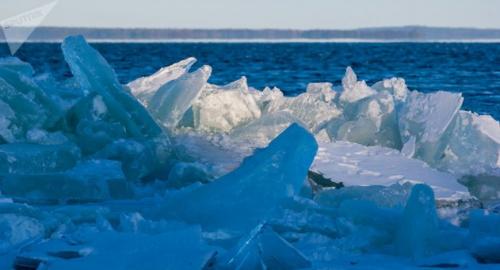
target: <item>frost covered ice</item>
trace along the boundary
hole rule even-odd
[[[413,269],[450,267],[476,269],[498,269],[500,240],[500,129],[499,122],[491,117],[461,110],[462,94],[440,91],[425,94],[408,88],[403,78],[389,78],[371,85],[359,80],[352,68],[348,68],[340,86],[327,82],[309,84],[303,93],[294,97],[285,96],[278,88],[258,90],[249,86],[245,77],[223,86],[210,83],[211,67],[205,65],[191,72],[196,59],[188,58],[124,85],[119,82],[109,63],[80,36],[66,38],[61,49],[74,77],[65,82],[58,82],[49,75],[36,75],[30,64],[13,57],[0,59],[0,269]]]

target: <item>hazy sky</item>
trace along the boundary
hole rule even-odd
[[[432,26],[460,26],[490,28],[500,28],[500,0],[273,0],[167,0],[163,1],[143,0],[138,1],[116,0],[59,0],[56,6],[43,23],[44,25],[71,26],[174,28],[298,28],[302,29],[321,28],[351,28],[377,26],[427,25]],[[53,1],[48,0],[0,0],[0,20]]]

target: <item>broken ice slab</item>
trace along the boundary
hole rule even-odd
[[[416,259],[431,255],[435,253],[435,244],[438,238],[438,217],[436,211],[435,200],[433,191],[429,186],[422,184],[418,184],[413,187],[402,217],[402,220],[397,235],[397,246],[398,252],[402,255],[408,256]]]
[[[7,104],[0,99],[0,143],[14,142],[16,139],[16,135],[20,133],[18,128],[14,125],[17,121],[15,113],[8,104]]]
[[[382,81],[380,81],[371,86],[371,88],[376,90],[380,92],[384,91],[388,91],[392,96],[393,94],[394,99],[399,102],[403,102],[405,101],[408,94],[409,90],[404,79],[402,78],[393,78],[389,79],[385,79]]]
[[[201,224],[205,231],[226,230],[237,235],[247,231],[271,217],[286,199],[299,192],[306,178],[309,167],[316,153],[317,147],[315,139],[308,131],[296,124],[293,124],[271,142],[267,148],[257,149],[253,155],[245,159],[239,168],[228,174],[208,184],[173,195],[169,198],[158,214],[180,219],[190,223]]]
[[[482,115],[478,115],[470,112],[460,111],[457,116],[452,129],[447,146],[444,152],[443,158],[435,165],[441,169],[446,170],[459,176],[461,176],[460,181],[468,187],[471,193],[482,201],[489,203],[494,201],[500,199],[500,196],[498,192],[500,180],[500,123],[490,116]]]
[[[0,213],[0,255],[7,251],[13,246],[21,244],[31,239],[43,237],[45,229],[42,223],[35,218],[26,215],[22,215],[14,213]]]
[[[497,191],[500,190],[500,167],[494,171],[491,171],[487,174],[472,175],[468,175],[461,177],[459,181],[463,184],[468,187],[470,193],[477,198],[483,203],[487,205],[497,203],[500,199],[500,193]]]
[[[200,130],[212,131],[227,132],[236,127],[258,118],[261,116],[261,111],[254,97],[249,91],[246,78],[242,77],[241,79],[223,86],[219,86],[206,84],[197,100],[192,104],[194,127]]]
[[[468,248],[472,255],[481,263],[500,263],[500,215],[497,213],[485,211],[486,210],[476,209],[470,213],[468,244],[469,242]]]
[[[106,232],[89,232],[78,236],[68,235],[61,239],[50,240],[24,248],[17,258],[38,260],[41,266],[48,270],[111,269],[121,270],[140,269],[178,269],[182,270],[201,269],[215,256],[215,249],[206,245],[201,238],[201,231],[194,226],[151,235],[140,233],[121,233],[112,231]]]
[[[302,269],[311,267],[311,264],[303,254],[270,228],[270,226],[265,224],[260,224],[253,230],[248,237],[242,238],[238,244],[223,256],[217,257],[214,269]]]
[[[127,134],[132,137],[141,138],[148,138],[155,137],[162,133],[161,129],[155,122],[144,107],[129,93],[125,89],[119,82],[114,71],[104,58],[94,49],[88,44],[82,36],[72,36],[65,39],[62,46],[64,56],[75,78],[83,89],[88,93],[96,92],[102,97],[103,101],[113,118],[120,122],[126,128]]]
[[[459,111],[454,122],[447,147],[444,152],[444,156],[437,165],[441,168],[458,175],[494,175],[495,170],[499,170],[500,166],[500,123],[488,115],[479,115],[474,113],[463,111]]]
[[[60,172],[33,174],[9,174],[4,177],[0,185],[3,193],[18,201],[27,201],[33,203],[90,202],[106,200],[111,198],[118,199],[131,197],[132,193],[128,183],[121,169],[121,165],[119,162],[106,160],[92,160],[83,162],[68,170]]]
[[[38,129],[35,129],[37,128],[29,130],[26,134],[26,142],[33,144],[50,145],[58,145],[70,143],[70,139],[64,133],[60,131],[54,132],[47,132],[46,130]]]
[[[190,131],[176,134],[173,141],[177,153],[183,153],[189,156],[188,160],[194,160],[205,165],[213,177],[220,177],[230,172],[239,166],[244,157],[251,155],[253,149],[242,147],[230,147],[233,145],[242,145],[237,142],[233,144],[230,138],[225,134],[215,134],[199,133],[194,131]],[[226,142],[231,141],[231,143],[216,143],[222,141]]]
[[[269,107],[266,111],[270,112],[285,111],[290,113],[297,118],[303,123],[314,133],[318,132],[321,129],[330,121],[341,116],[342,110],[337,107],[334,101],[335,92],[329,87],[324,87],[317,85],[310,85],[308,91],[295,97],[283,97],[281,103],[276,103],[273,107]]]
[[[409,158],[413,158],[414,154],[415,156],[416,139],[413,135],[403,146],[401,149],[401,154],[406,157]]]
[[[37,105],[39,114],[43,114],[45,118],[43,123],[44,127],[53,127],[62,116],[62,112],[58,105],[45,93],[43,89],[38,86],[33,79],[20,72],[9,68],[0,66],[0,77],[6,84],[11,86],[15,90],[8,89],[9,91],[5,93],[5,90],[1,91],[0,99],[2,99],[13,107],[14,111],[18,111],[22,112],[30,109],[22,107],[27,102],[35,103]],[[6,86],[2,86],[4,89]]]
[[[92,154],[106,146],[108,144],[116,140],[128,137],[126,130],[120,122],[110,116],[101,96],[95,93],[91,93],[81,99],[66,113],[66,119],[69,129],[76,137],[76,142],[81,149],[84,155]]]
[[[350,108],[350,112],[345,112],[345,118],[352,120],[340,125],[335,138],[339,140],[345,140],[366,145],[376,145],[399,149],[402,147],[399,131],[397,118],[396,105],[393,96],[387,92],[384,91],[359,101],[357,105]],[[336,132],[332,129],[332,125],[329,125],[329,134],[333,134]]]
[[[338,93],[334,91],[332,83],[327,82],[323,82],[321,83],[310,83],[307,85],[306,92],[312,94],[319,94],[324,101],[326,102],[330,102],[334,101]]]
[[[172,81],[160,87],[151,99],[151,101],[148,106],[148,109],[157,120],[167,128],[175,128],[186,112],[191,106],[193,102],[199,95],[211,74],[211,67],[206,65],[191,73],[187,73]]]
[[[172,162],[174,162],[175,154],[172,150],[169,139],[165,136],[160,136],[147,140],[121,139],[116,140],[108,144],[100,150],[93,154],[92,157],[98,159],[107,159],[116,160],[121,162],[123,171],[129,180],[139,180],[158,171],[165,170],[167,174]]]
[[[345,186],[370,185],[378,185],[389,186],[396,183],[425,183],[433,188],[438,199],[464,199],[470,197],[466,187],[458,183],[456,177],[451,174],[439,171],[428,166],[425,162],[414,159],[409,159],[396,150],[388,148],[376,146],[365,146],[353,143],[341,141],[329,143],[321,143],[316,157],[312,167],[313,171],[320,172],[326,177],[331,179],[335,182],[343,182]]]
[[[36,174],[57,172],[68,169],[74,166],[80,158],[80,150],[73,144],[69,143],[57,145],[42,145],[22,143],[13,143],[0,145],[0,177],[10,174]]]
[[[289,112],[285,111],[278,111],[280,112],[268,113],[259,118],[243,126],[233,129],[229,136],[241,145],[243,146],[258,147],[264,147],[274,138],[293,123],[301,123],[300,120]]]
[[[48,116],[46,111],[41,104],[36,101],[31,97],[19,91],[0,77],[0,139],[7,142],[13,142],[24,139],[26,131],[31,128],[40,128],[44,126]]]
[[[211,179],[210,175],[207,173],[207,169],[201,163],[197,163],[178,162],[173,166],[168,175],[168,179],[167,184],[168,187],[179,188],[184,187],[197,182],[204,183],[208,183]]]
[[[55,230],[60,224],[57,218],[29,205],[7,202],[0,202],[0,269],[11,269],[17,253],[24,247],[38,241],[44,237],[45,237],[47,232]]]
[[[0,67],[6,68],[18,73],[22,74],[28,77],[32,77],[34,74],[34,70],[32,66],[28,63],[23,61],[16,57],[7,57],[3,58],[0,58]]]
[[[349,186],[336,189],[325,189],[316,194],[314,200],[323,206],[327,206],[333,208],[338,208],[344,201],[351,200],[360,200],[372,202],[379,207],[394,208],[399,207],[401,208],[405,206],[409,196],[411,189],[413,185],[410,183],[401,184],[397,183],[389,186],[376,185],[360,186]]]
[[[416,139],[416,143],[415,156],[431,164],[435,163],[441,159],[451,132],[451,128],[449,128],[458,112],[463,102],[463,98],[460,93],[453,93],[440,91],[426,94],[413,91],[409,93],[406,101],[399,112],[399,122],[400,132],[403,143],[406,143],[413,135]]]
[[[271,89],[267,87],[261,91],[253,89],[250,92],[256,99],[262,113],[265,114],[271,112],[276,111],[279,106],[284,102],[284,96],[283,92],[279,89],[275,87]]]
[[[372,89],[367,85],[365,81],[358,81],[356,75],[350,66],[348,67],[344,76],[342,80],[342,85],[343,89],[341,93],[339,98],[341,102],[348,103],[354,103],[365,98],[370,96],[376,94],[376,91]]]
[[[159,88],[169,82],[178,78],[184,74],[188,72],[191,67],[196,61],[196,58],[190,57],[179,62],[166,67],[162,68],[153,74],[149,76],[139,78],[127,84],[130,89],[132,94],[138,99],[146,106],[150,103],[151,99]]]

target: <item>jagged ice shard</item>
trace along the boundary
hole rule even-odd
[[[272,217],[284,200],[298,193],[306,177],[308,169],[316,153],[317,145],[312,135],[298,124],[293,124],[284,131],[264,149],[257,149],[253,155],[245,159],[239,168],[213,182],[195,189],[175,195],[169,200],[161,211],[192,223],[201,224],[203,228],[209,231],[226,230],[230,234],[237,234],[248,231],[260,223]]]
[[[167,67],[162,68],[154,74],[150,76],[144,77],[139,78],[127,84],[127,86],[131,89],[131,93],[140,101],[146,106],[150,103],[151,99],[159,88],[169,82],[176,79],[185,74],[196,61],[196,59],[192,57],[186,59]]]
[[[165,84],[157,90],[148,106],[148,108],[160,123],[161,123],[168,128],[175,128],[176,126],[191,106],[193,102],[198,96],[203,87],[206,83],[211,73],[211,67],[207,66],[203,66],[196,71],[191,73],[186,73],[177,79]]]
[[[83,37],[79,36],[71,37],[65,39],[62,45],[64,56],[73,74],[83,89],[89,93],[94,92],[98,93],[101,97],[106,105],[111,115],[126,127],[127,133],[134,137],[153,137],[160,134],[161,130],[146,110],[138,101],[125,91],[123,86],[119,83],[113,70],[102,56],[94,49],[87,44]]]
[[[327,82],[310,83],[302,94],[287,97],[279,88],[259,90],[249,86],[245,77],[223,86],[210,83],[211,68],[206,66],[190,71],[196,59],[189,58],[122,85],[108,62],[80,36],[66,38],[61,49],[74,77],[61,83],[49,75],[37,75],[30,64],[13,57],[0,59],[0,269],[330,269],[415,269],[442,267],[478,269],[498,268],[500,239],[498,205],[500,198],[500,124],[490,116],[461,110],[462,94],[440,91],[427,94],[410,90],[402,78],[388,78],[369,86],[348,67],[340,86]]]

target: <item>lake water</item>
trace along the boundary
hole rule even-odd
[[[94,45],[114,67],[121,82],[125,83],[141,76],[148,75],[162,67],[191,56],[198,58],[197,66],[207,63],[214,68],[210,82],[218,84],[224,84],[237,79],[241,76],[247,76],[249,85],[259,89],[269,86],[276,86],[289,95],[295,95],[304,91],[308,82],[331,82],[338,86],[347,66],[352,66],[360,79],[366,80],[370,84],[382,79],[395,76],[404,78],[411,89],[427,92],[444,90],[463,93],[465,100],[463,108],[480,113],[493,115],[496,119],[500,119],[500,43],[305,43],[100,43]],[[16,56],[33,64],[37,72],[52,72],[59,80],[71,76],[63,58],[59,44],[24,44]],[[9,55],[7,44],[0,44],[0,57]]]

